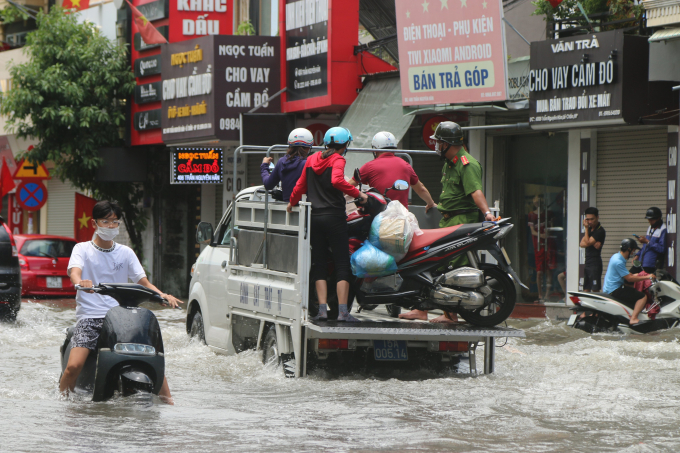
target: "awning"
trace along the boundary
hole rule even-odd
[[[360,148],[370,148],[373,136],[379,131],[390,131],[399,142],[407,131],[414,119],[414,115],[404,115],[402,111],[400,81],[399,77],[369,80],[354,102],[347,111],[339,126],[350,129],[353,136],[352,146]],[[351,174],[351,170],[373,158],[369,153],[350,153],[347,156],[346,174]]]
[[[671,29],[666,29],[660,30],[654,33],[648,40],[650,42],[658,42],[670,40],[675,39],[680,39],[680,28],[673,28]]]

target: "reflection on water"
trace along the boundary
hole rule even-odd
[[[254,351],[231,357],[214,354],[209,348],[186,338],[182,311],[157,308],[156,312],[163,330],[167,362],[167,374],[176,405],[120,398],[97,404],[80,397],[61,399],[56,390],[60,371],[58,351],[64,328],[74,323],[74,306],[41,301],[24,304],[16,324],[0,324],[0,451],[82,451],[105,450],[132,451],[320,451],[372,450],[395,451],[419,450],[432,451],[677,451],[680,447],[680,377],[679,369],[680,347],[675,331],[634,338],[619,336],[590,336],[561,324],[544,321],[512,321],[511,326],[526,329],[527,339],[512,339],[497,351],[496,375],[468,378],[420,372],[401,372],[379,378],[355,374],[336,378],[320,371],[307,379],[285,379],[279,369],[265,368]]]

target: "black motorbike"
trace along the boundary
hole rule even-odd
[[[92,291],[114,298],[120,305],[109,310],[105,317],[96,349],[90,353],[76,383],[76,390],[92,394],[92,401],[103,401],[112,397],[117,389],[124,397],[137,393],[158,394],[164,381],[164,372],[165,368],[163,343],[159,324],[152,311],[138,306],[142,303],[149,301],[166,304],[160,294],[139,284],[103,283],[91,288],[76,287],[76,289]],[[71,341],[74,327],[67,329],[64,343],[60,349],[63,374],[67,364],[72,346]]]

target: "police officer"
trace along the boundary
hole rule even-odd
[[[464,138],[462,129],[457,123],[447,121],[439,124],[434,133],[430,138],[436,141],[435,150],[445,162],[442,171],[442,193],[437,207],[442,215],[439,227],[443,228],[463,224],[475,223],[480,221],[480,212],[483,213],[484,220],[494,220],[482,191],[482,168],[478,161],[469,154],[464,145]],[[413,310],[399,316],[404,319],[416,319],[427,320],[427,311]],[[457,321],[457,315],[446,313],[430,322],[452,323]],[[467,264],[467,257],[463,256],[452,261],[451,265],[458,267]]]

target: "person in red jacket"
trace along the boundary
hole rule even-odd
[[[305,192],[312,207],[311,220],[311,237],[312,257],[310,279],[314,282],[319,302],[319,313],[314,319],[327,320],[327,302],[328,250],[330,246],[336,275],[339,310],[338,321],[357,322],[359,321],[348,313],[347,302],[352,274],[350,266],[349,243],[346,218],[346,203],[343,193],[366,202],[367,196],[348,183],[344,177],[345,160],[343,156],[352,139],[351,133],[347,129],[340,127],[332,127],[326,133],[324,139],[326,150],[309,156],[302,173],[291,195],[286,211],[291,212],[293,206],[297,205]]]

